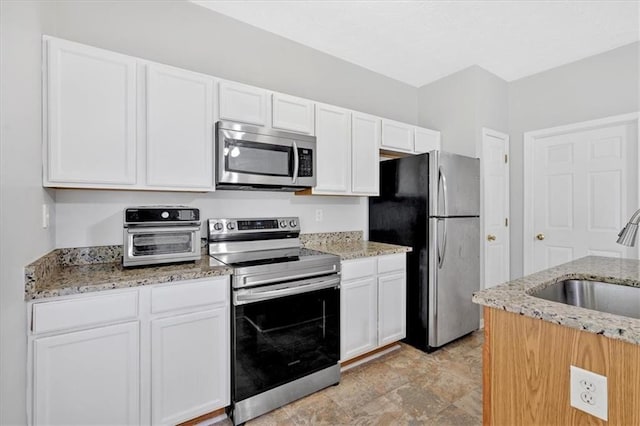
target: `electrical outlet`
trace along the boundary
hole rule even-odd
[[[595,416],[603,420],[608,420],[607,377],[574,366],[570,366],[570,402],[571,406]]]
[[[315,212],[315,218],[316,222],[322,222],[323,220],[323,210],[321,209],[316,209]]]

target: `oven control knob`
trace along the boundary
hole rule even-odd
[[[287,224],[287,222],[283,220],[284,221],[280,221],[280,227],[282,228],[286,228]]]
[[[291,227],[295,227],[297,226],[297,222],[295,220],[291,220],[289,223],[289,224]]]
[[[227,228],[228,230],[232,230],[235,229],[235,224],[233,222],[229,222],[228,224],[227,222]]]
[[[220,231],[224,228],[223,227],[222,223],[218,222],[213,225],[215,226],[213,226],[216,231]]]
[[[169,212],[165,211],[164,210],[161,214],[161,216],[164,220],[165,219],[169,218]]]

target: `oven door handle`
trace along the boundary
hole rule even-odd
[[[200,226],[188,226],[178,225],[180,226],[168,227],[131,227],[127,228],[127,233],[131,234],[150,233],[165,233],[188,232],[200,231]]]
[[[245,293],[241,289],[235,297],[235,304],[238,305],[257,302],[276,298],[294,295],[301,294],[324,289],[333,288],[339,288],[341,278],[337,277],[314,284],[302,285],[275,290],[258,291],[252,290],[251,292]]]
[[[245,286],[249,285],[253,286],[258,285],[273,284],[271,283],[281,282],[286,279],[287,280],[292,280],[305,278],[317,276],[324,274],[329,274],[334,273],[338,270],[335,265],[330,269],[294,275],[280,276],[273,278],[269,278],[257,280],[250,280],[251,276],[245,276],[242,278],[242,282]]]

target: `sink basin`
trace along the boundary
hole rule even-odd
[[[640,287],[635,287],[595,281],[570,279],[555,283],[541,290],[531,293],[532,296],[552,301],[618,315],[640,319]]]

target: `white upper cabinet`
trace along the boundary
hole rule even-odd
[[[310,135],[314,135],[314,103],[308,100],[277,93],[272,94],[272,128],[281,130],[306,134]]]
[[[351,135],[352,153],[352,168],[351,172],[352,180],[352,193],[356,195],[379,195],[379,152],[378,147],[380,142],[381,122],[380,118],[360,113],[353,112],[352,117],[352,131]]]
[[[146,182],[148,186],[182,189],[205,190],[214,190],[213,172],[214,164],[213,148],[214,108],[214,79],[208,76],[162,65],[151,64],[147,66],[146,115],[146,158]]]
[[[330,193],[347,194],[350,190],[351,184],[350,180],[351,170],[351,111],[324,104],[316,104],[316,135],[317,139],[316,170],[317,183],[312,193]]]
[[[266,126],[269,122],[268,99],[269,94],[266,90],[255,87],[227,81],[220,81],[219,86],[219,116],[221,120],[226,120],[262,126]]]
[[[136,181],[136,59],[127,56],[58,39],[45,39],[47,68],[46,69],[44,114],[46,118],[45,167],[43,182],[45,186],[81,186],[94,183],[106,185],[134,185]]]
[[[399,122],[385,119],[382,119],[382,137],[380,147],[383,149],[387,149],[404,152],[412,152],[414,148],[414,126]]]
[[[439,150],[441,146],[441,136],[439,131],[424,128],[416,127],[415,126],[414,149],[415,153],[425,153],[434,150]]]

